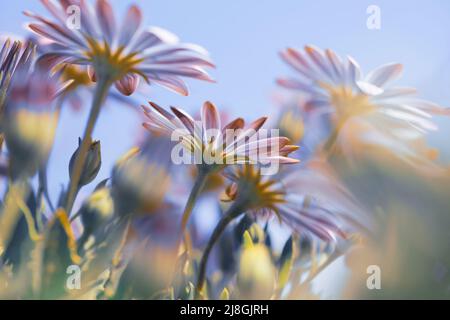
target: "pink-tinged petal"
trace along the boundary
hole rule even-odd
[[[208,52],[200,46],[192,44],[187,44],[183,43],[177,44],[169,44],[164,42],[149,48],[142,52],[143,59],[150,59],[150,61],[154,61],[158,58],[171,55],[177,53],[185,53],[194,54],[202,56],[208,56]]]
[[[58,20],[62,23],[65,23],[67,18],[67,16],[65,13],[65,8],[62,8],[55,5],[53,1],[49,0],[41,0],[41,2],[52,15]]]
[[[140,67],[139,70],[141,71],[149,77],[157,75],[163,75],[180,76],[192,78],[205,81],[214,82],[214,80],[210,77],[206,71],[200,68],[193,66],[162,65],[154,64],[151,65],[147,64]]]
[[[318,94],[318,88],[315,86],[311,84],[306,84],[300,81],[295,79],[285,78],[281,78],[276,80],[277,84],[285,88],[297,90],[311,94]]]
[[[329,49],[328,48],[325,52],[325,53],[334,72],[336,79],[339,80],[344,78],[345,71],[343,65],[342,61],[338,55],[333,51]]]
[[[70,44],[66,43],[68,39],[64,37],[64,36],[49,29],[42,25],[34,23],[28,24],[28,28],[33,32],[50,40],[58,43],[65,46],[69,46]]]
[[[188,131],[193,135],[194,135],[195,129],[195,122],[193,118],[187,113],[184,110],[173,107],[171,107],[171,109],[174,114],[181,122]]]
[[[99,23],[104,35],[106,36],[106,40],[110,43],[112,43],[113,37],[115,33],[115,29],[116,27],[115,22],[114,13],[109,1],[105,0],[97,0],[96,7],[97,15]]]
[[[280,155],[285,157],[289,155],[291,153],[296,151],[301,147],[294,145],[284,145],[279,151]]]
[[[409,87],[396,87],[392,88],[384,89],[383,93],[378,97],[376,97],[376,99],[380,99],[380,101],[383,99],[399,98],[403,98],[404,96],[413,95],[417,93],[417,89]]]
[[[168,136],[170,136],[172,132],[172,130],[168,130],[167,128],[161,127],[153,123],[144,123],[142,124],[145,129],[153,133],[160,134]]]
[[[243,129],[245,125],[245,123],[244,119],[240,118],[236,118],[236,119],[227,124],[224,128],[223,127],[224,134],[226,130],[236,130]]]
[[[375,97],[383,94],[384,92],[383,88],[377,86],[371,83],[364,81],[357,81],[356,84],[358,88],[363,92],[361,93],[367,94],[365,95],[375,96]]]
[[[305,231],[310,233],[314,236],[319,238],[322,240],[327,242],[333,240],[333,236],[322,227],[316,223],[312,223],[311,221],[304,217],[297,211],[291,208],[285,207],[281,207],[283,208],[279,211],[283,219],[285,219],[288,224],[298,231],[303,233]]]
[[[133,5],[129,9],[124,20],[122,27],[121,33],[119,39],[119,43],[122,47],[128,45],[131,40],[136,33],[140,26],[142,21],[142,15],[141,11],[137,6]]]
[[[267,159],[269,159],[274,162],[277,162],[281,164],[296,164],[300,162],[300,160],[292,158],[291,158],[284,156],[272,156]]]
[[[164,29],[157,27],[151,27],[142,32],[140,36],[134,41],[134,44],[131,49],[132,52],[139,52],[162,43],[169,44],[174,44],[179,41],[178,37],[174,34]]]
[[[44,54],[37,59],[36,64],[43,67],[48,68],[46,69],[51,70],[57,67],[59,68],[64,65],[64,63],[70,59],[70,56],[64,56],[57,54]]]
[[[45,33],[49,36],[55,38],[59,38],[64,37],[62,39],[68,40],[72,43],[80,46],[84,46],[84,41],[76,35],[73,31],[68,29],[65,24],[59,25],[51,21],[33,13],[27,11],[23,13],[27,16],[35,19],[42,23],[42,25],[37,24],[33,24],[34,26],[38,25],[41,32]],[[67,45],[67,41],[63,41],[62,43]],[[38,32],[36,31],[32,28],[33,31]],[[48,36],[43,35],[46,37]],[[57,41],[60,42],[62,41]]]
[[[214,68],[215,66],[213,62],[208,58],[203,56],[201,57],[190,56],[182,55],[170,55],[172,56],[165,57],[157,60],[158,65],[159,64],[166,64],[187,65],[193,65],[201,67],[209,67]]]
[[[151,124],[154,126],[158,127],[162,130],[164,130],[170,134],[172,132],[178,128],[169,120],[163,115],[160,113],[156,111],[152,112],[152,111],[148,112],[148,109],[144,108],[143,108],[145,116],[149,119]]]
[[[259,118],[253,122],[248,126],[248,129],[252,129],[256,131],[258,131],[264,124],[267,120],[269,118],[265,116],[260,118]]]
[[[172,121],[174,117],[171,113],[167,111],[163,108],[161,107],[157,104],[151,101],[149,101],[149,104],[159,113],[164,116],[167,120]]]
[[[369,73],[366,78],[366,81],[376,86],[381,87],[385,86],[389,82],[397,79],[402,75],[403,67],[401,64],[393,63],[381,66],[374,70]]]
[[[231,139],[231,137],[226,137],[226,138],[225,142],[229,144],[225,147],[225,152],[232,152],[234,148],[239,146],[243,143],[244,143],[249,139],[254,136],[257,132],[264,124],[268,118],[266,117],[261,117],[253,122],[245,129],[237,132],[237,137],[235,134],[234,138],[235,137],[234,141],[227,141],[227,139]]]
[[[165,76],[159,77],[158,75],[154,74],[147,74],[146,76],[151,80],[161,86],[164,87],[184,96],[188,96],[189,94],[189,90],[185,82],[181,79],[175,76]]]
[[[94,23],[97,21],[96,15],[94,11],[94,9],[91,5],[87,4],[85,0],[79,0],[79,4],[81,11],[81,30],[93,38],[97,38],[99,34],[98,26]]]
[[[208,101],[206,101],[203,106],[202,109],[201,118],[204,130],[215,129],[221,129],[220,118],[219,112],[218,111],[214,104]]]
[[[356,61],[356,60],[349,56],[348,57],[348,74],[350,82],[352,85],[359,81],[361,77],[361,73],[359,64]]]
[[[289,143],[291,141],[285,137],[272,137],[270,138],[260,139],[246,143],[236,148],[236,153],[247,152],[251,153],[254,151],[258,152],[262,155],[269,155],[273,153],[275,155],[279,155],[279,150]]]
[[[416,98],[414,99],[404,99],[403,103],[415,108],[422,110],[429,113],[433,115],[441,115],[446,116],[450,115],[450,108],[444,107],[441,106],[437,104],[426,100]]]
[[[120,92],[126,96],[129,96],[134,93],[137,88],[139,84],[139,76],[138,76],[134,74],[127,74],[118,81],[115,82],[115,86]]]
[[[329,69],[325,58],[324,55],[319,48],[315,47],[311,45],[307,45],[309,46],[305,46],[305,51],[309,56],[310,58],[315,64],[323,73],[329,77],[332,77],[332,74]]]
[[[297,50],[292,48],[288,48],[288,49],[280,54],[281,58],[288,64],[296,70],[308,78],[314,79],[315,77],[314,73],[311,71],[311,67],[308,62],[303,56],[301,52]]]
[[[245,125],[245,121],[241,118],[237,118],[226,125],[222,130],[222,141],[224,145],[229,145],[227,144],[233,143],[234,139],[235,138],[237,133],[238,133],[243,129]],[[231,136],[227,135],[231,132]]]
[[[221,132],[221,122],[219,113],[216,107],[210,101],[206,101],[202,108],[201,114],[201,118],[203,133],[204,140],[208,143],[214,142],[213,148],[216,148],[219,143],[222,143],[220,136]]]

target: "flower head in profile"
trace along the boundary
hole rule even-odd
[[[74,64],[86,66],[92,80],[97,81],[99,77],[105,77],[114,81],[117,89],[124,95],[131,95],[136,89],[141,78],[150,83],[155,83],[184,95],[188,95],[188,89],[182,77],[212,81],[204,67],[213,67],[206,51],[197,45],[180,43],[176,36],[165,30],[154,27],[146,29],[141,29],[142,17],[140,9],[136,6],[130,6],[122,23],[118,24],[115,18],[113,8],[108,0],[97,0],[94,8],[84,0],[64,0],[57,1],[41,0],[53,17],[51,20],[30,12],[25,12],[28,16],[33,18],[37,21],[29,24],[29,28],[40,36],[53,43],[55,50],[46,54],[41,57],[57,68],[66,64]],[[80,10],[80,27],[68,27],[67,22],[67,11],[72,5]]]
[[[154,103],[150,102],[151,108],[143,106],[144,112],[149,121],[143,124],[149,131],[170,136],[173,141],[179,142],[178,148],[174,148],[172,154],[172,161],[177,156],[181,157],[180,161],[184,163],[201,165],[203,167],[216,168],[220,169],[229,164],[258,163],[268,164],[276,162],[282,164],[296,163],[299,161],[287,156],[298,148],[289,144],[289,139],[272,133],[260,130],[268,118],[263,117],[256,120],[247,126],[242,118],[238,118],[222,127],[220,118],[217,108],[210,102],[205,102],[202,108],[200,121],[196,121],[186,112],[178,108],[171,107],[172,114]]]
[[[407,144],[420,138],[427,132],[437,128],[435,124],[431,119],[433,115],[450,115],[449,109],[441,107],[433,103],[417,98],[415,88],[410,88],[391,86],[391,82],[399,78],[402,72],[402,65],[395,63],[387,64],[379,67],[364,76],[355,60],[350,57],[343,59],[330,49],[324,51],[311,46],[306,46],[304,51],[290,48],[281,53],[281,58],[297,71],[300,76],[298,79],[284,78],[278,80],[279,84],[284,87],[295,90],[307,96],[313,108],[313,112],[330,115],[335,127],[340,131],[352,128],[364,128],[364,132],[358,131],[358,138],[368,144],[376,144],[388,147],[395,141],[402,141]],[[374,139],[374,135],[381,138]]]
[[[57,78],[50,76],[47,69],[34,65],[25,64],[16,69],[14,78],[11,83],[5,105],[5,113],[2,119],[2,128],[10,155],[11,170],[13,175],[26,173],[32,175],[46,160],[52,147],[58,118],[58,112],[54,103],[56,97],[63,93],[69,83],[62,84]]]
[[[25,44],[20,41],[13,41],[8,38],[3,42],[0,53],[0,89],[3,100],[6,93],[15,72],[18,66],[22,66],[31,63],[35,51],[35,47],[33,43],[29,42]]]
[[[280,221],[303,235],[320,239],[327,242],[334,242],[340,239],[346,239],[347,233],[355,230],[356,226],[363,227],[352,217],[356,210],[360,211],[349,194],[339,185],[307,168],[289,171],[287,174],[281,173],[275,176],[264,176],[258,167],[251,165],[236,166],[225,172],[226,177],[232,182],[226,189],[224,201],[231,201],[244,212],[250,213],[258,217],[267,217],[276,216]],[[319,185],[323,192],[317,191],[316,185]],[[310,193],[308,187],[309,182],[312,187]]]

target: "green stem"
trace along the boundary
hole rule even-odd
[[[182,218],[181,229],[181,234],[183,235],[186,229],[187,225],[188,222],[197,199],[202,191],[209,173],[199,170],[197,178],[191,191],[187,202],[185,206]]]
[[[196,299],[198,299],[203,288],[206,276],[206,269],[209,256],[214,246],[217,241],[221,236],[231,221],[232,221],[244,211],[241,209],[242,205],[238,205],[235,201],[218,223],[209,239],[206,247],[203,253],[199,267],[199,271],[198,276],[196,287]]]
[[[343,125],[336,125],[329,137],[325,143],[323,149],[325,153],[325,154],[328,158],[332,153],[334,149],[336,142],[339,136],[340,130],[342,126]]]
[[[89,116],[80,148],[80,150],[74,164],[73,174],[68,188],[65,206],[65,210],[69,216],[79,189],[79,185],[80,179],[87,155],[92,138],[92,134],[99,115],[100,113],[101,107],[107,95],[112,84],[112,81],[107,77],[100,77],[95,90],[94,97]]]

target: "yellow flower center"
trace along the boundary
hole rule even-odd
[[[375,109],[375,107],[370,101],[368,96],[364,94],[356,94],[351,88],[344,86],[335,87],[324,84],[321,85],[329,92],[330,100],[330,104],[335,108],[336,114],[336,121],[341,124],[343,123],[351,117],[364,115],[372,113]]]
[[[147,79],[147,77],[135,67],[144,60],[137,57],[138,52],[135,52],[127,54],[124,53],[125,47],[121,46],[113,51],[106,41],[101,43],[91,38],[87,38],[89,46],[89,50],[85,52],[85,54],[89,60],[93,62],[94,67],[97,72],[102,72],[112,76],[117,81],[127,74],[132,73],[140,75],[145,79]]]

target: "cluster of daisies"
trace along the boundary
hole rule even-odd
[[[205,101],[198,120],[180,108],[165,109],[154,102],[141,106],[147,121],[142,125],[149,131],[148,148],[133,149],[116,163],[111,178],[96,189],[99,197],[108,189],[113,199],[114,215],[128,223],[138,216],[162,208],[156,205],[168,193],[171,160],[158,158],[162,138],[166,147],[171,145],[170,139],[176,132],[184,152],[193,155],[212,155],[222,160],[219,165],[204,158],[196,165],[196,178],[183,211],[179,213],[179,246],[189,251],[189,221],[197,200],[213,178],[218,174],[228,181],[221,200],[224,212],[203,254],[197,284],[197,295],[202,292],[209,252],[227,226],[245,214],[277,220],[303,236],[336,246],[348,240],[353,232],[363,233],[370,229],[370,215],[345,187],[328,161],[338,149],[345,155],[353,155],[365,147],[374,146],[391,150],[401,159],[411,164],[433,165],[433,156],[424,143],[425,134],[437,128],[432,118],[436,115],[448,115],[450,110],[416,97],[416,89],[391,86],[392,82],[400,77],[403,66],[399,64],[386,64],[364,75],[356,61],[350,57],[342,58],[333,51],[307,46],[302,50],[289,48],[280,53],[282,59],[296,71],[297,78],[280,78],[277,83],[302,98],[302,102],[289,111],[280,126],[282,136],[264,136],[260,134],[270,121],[264,116],[246,125],[244,119],[238,117],[224,125],[222,115],[213,103]],[[40,0],[48,12],[48,17],[25,11],[26,16],[33,20],[27,27],[35,34],[26,42],[6,40],[0,53],[0,92],[1,142],[5,141],[9,156],[1,171],[14,182],[26,181],[38,172],[41,180],[53,143],[62,106],[84,87],[91,88],[92,102],[83,137],[70,162],[70,181],[55,204],[45,195],[51,210],[62,210],[69,219],[75,220],[78,214],[73,211],[79,190],[96,179],[101,163],[99,142],[94,140],[92,135],[106,98],[123,94],[122,100],[151,84],[156,84],[182,95],[190,94],[185,80],[190,78],[214,83],[208,72],[214,65],[207,51],[199,45],[180,42],[176,35],[159,27],[142,27],[142,11],[136,6],[129,7],[123,20],[117,20],[109,0],[86,1],[82,0]],[[325,124],[328,136],[300,163],[297,143],[302,144],[304,120],[320,118]],[[80,9],[80,28],[71,28],[67,23],[67,9],[74,5]],[[264,164],[279,163],[279,173],[264,176]],[[81,234],[84,243],[88,237]],[[238,132],[231,137],[228,132]],[[210,135],[211,130],[218,134]]]

